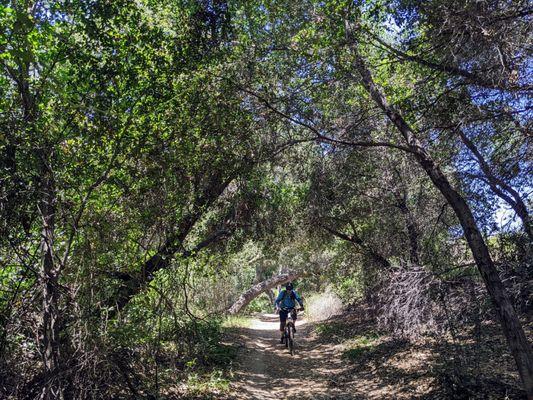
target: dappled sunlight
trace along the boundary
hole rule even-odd
[[[0,350],[0,400],[214,399],[219,400],[271,399],[468,400],[533,399],[533,197],[531,143],[533,120],[532,0],[424,0],[217,1],[10,0],[0,3]],[[274,310],[298,320],[280,332],[280,317]]]
[[[344,368],[335,353],[339,350],[336,346],[326,346],[318,342],[312,331],[312,325],[301,319],[297,320],[297,331],[295,337],[295,355],[291,356],[283,344],[279,344],[279,317],[274,314],[262,314],[246,329],[240,330],[242,337],[246,341],[238,360],[238,366],[235,372],[236,378],[234,385],[234,399],[281,399],[289,397],[293,397],[301,399],[342,398],[341,394],[332,386],[332,377]]]
[[[270,331],[274,330],[279,331],[279,316],[276,314],[262,314],[250,324],[250,329],[260,331]],[[305,320],[299,319],[296,322],[296,326],[297,328],[306,324]]]

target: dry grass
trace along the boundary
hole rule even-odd
[[[312,295],[306,300],[306,313],[307,319],[313,322],[323,321],[342,313],[343,309],[342,301],[335,293],[328,289],[326,292]]]

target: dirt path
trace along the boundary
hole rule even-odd
[[[341,361],[338,346],[319,343],[318,339],[313,333],[312,325],[301,320],[297,321],[297,330],[295,338],[296,348],[296,354],[291,357],[284,345],[279,344],[279,320],[277,315],[271,314],[265,314],[254,320],[251,326],[240,330],[241,339],[244,343],[237,361],[235,381],[233,385],[234,400],[255,399],[283,399],[287,398],[310,399],[353,399],[335,388],[333,377],[340,373],[346,365]]]
[[[479,354],[475,357],[470,353],[478,350],[467,335],[460,347],[451,347],[450,343],[445,346],[431,338],[411,343],[375,333],[375,323],[362,312],[355,312],[338,318],[336,323],[342,325],[342,330],[329,339],[327,334],[317,335],[313,324],[302,320],[297,321],[296,354],[291,357],[284,345],[279,343],[279,316],[272,314],[262,315],[254,320],[248,328],[239,328],[235,340],[242,344],[234,368],[234,377],[229,398],[233,400],[305,399],[324,400],[380,400],[384,399],[407,400],[436,400],[454,398],[467,398],[479,400],[526,399],[519,385],[518,375],[513,370],[514,365],[497,327],[485,326],[488,331],[482,341],[483,348],[494,353],[487,354],[481,363],[468,372],[470,377],[455,388],[449,384],[453,366],[451,362],[457,354],[458,348],[470,360],[479,360]],[[350,358],[346,359],[347,351],[352,351]]]

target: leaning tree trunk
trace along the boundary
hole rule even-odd
[[[238,313],[244,308],[254,299],[264,292],[269,290],[278,285],[281,285],[296,279],[304,275],[304,273],[300,272],[290,272],[278,275],[254,285],[240,296],[234,304],[229,308],[227,312],[232,315]]]
[[[451,206],[459,220],[481,276],[484,281],[490,297],[496,309],[500,322],[529,399],[533,399],[533,352],[516,313],[491,258],[489,251],[479,229],[469,206],[465,200],[451,185],[447,178],[418,140],[413,129],[409,126],[402,116],[394,107],[390,105],[379,87],[375,83],[369,70],[363,59],[354,48],[355,65],[362,79],[362,83],[372,98],[397,128],[407,143],[412,154]]]
[[[191,230],[206,210],[210,209],[211,205],[220,197],[226,188],[234,178],[234,174],[226,178],[220,174],[213,174],[207,186],[202,194],[197,197],[192,206],[192,211],[183,218],[181,222],[177,224],[174,232],[168,236],[164,243],[158,251],[143,263],[141,273],[139,276],[127,274],[116,274],[116,277],[123,281],[123,285],[117,296],[113,299],[117,310],[122,310],[129,302],[133,297],[139,293],[151,282],[158,271],[168,268],[172,263],[176,254],[180,254],[184,258],[191,256],[193,252],[184,250],[183,243]],[[198,251],[219,239],[220,235],[214,234],[198,244],[194,250]]]

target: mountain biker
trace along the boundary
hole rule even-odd
[[[303,301],[296,291],[294,289],[293,284],[290,282],[285,285],[285,290],[281,290],[275,301],[276,311],[279,311],[280,323],[281,338],[280,342],[283,343],[283,338],[284,330],[287,318],[290,310],[294,309],[297,301],[300,305],[300,309],[303,310],[304,308]],[[293,315],[295,322],[297,317],[295,312]]]

